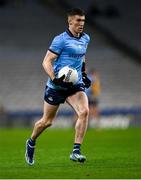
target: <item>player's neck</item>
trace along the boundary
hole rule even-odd
[[[73,29],[69,27],[70,28],[68,28],[70,32],[71,32],[73,36],[78,38],[79,36],[80,38],[80,33],[76,33]]]

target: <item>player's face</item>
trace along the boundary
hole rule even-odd
[[[68,21],[69,23],[69,27],[71,27],[71,28],[74,32],[78,34],[82,32],[83,32],[85,21],[85,16],[82,16],[77,15],[69,17]]]

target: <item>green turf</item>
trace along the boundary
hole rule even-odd
[[[96,131],[92,129],[87,131],[82,149],[87,157],[87,161],[83,164],[72,162],[69,159],[69,155],[71,151],[73,142],[73,130],[58,130],[50,129],[43,133],[38,140],[36,148],[36,163],[33,167],[26,165],[24,158],[25,145],[25,141],[30,134],[32,130],[22,129],[0,129],[0,178],[17,178],[21,179],[36,178],[43,178],[47,179],[48,178],[74,179],[81,178],[79,179],[98,178],[129,178],[141,178],[141,128],[133,128],[135,129],[119,130],[106,130]]]

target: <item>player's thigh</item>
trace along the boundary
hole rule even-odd
[[[48,103],[45,101],[44,102],[44,108],[43,115],[43,119],[46,121],[50,120],[51,121],[55,118],[59,105],[52,105]]]
[[[81,91],[76,92],[74,95],[69,96],[66,100],[67,103],[72,106],[73,110],[74,109],[78,116],[82,113],[87,113],[88,115],[89,111],[88,100],[86,93],[85,95],[85,92]]]

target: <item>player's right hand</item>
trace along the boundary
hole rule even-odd
[[[65,88],[72,88],[73,84],[72,82],[68,82],[62,81],[65,79],[65,75],[61,76],[60,78],[56,78],[56,77],[52,80],[55,85],[58,86]]]

